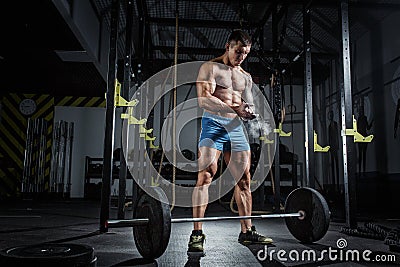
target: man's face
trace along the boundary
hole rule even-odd
[[[243,61],[244,61],[250,51],[251,45],[245,45],[241,42],[239,41],[237,42],[233,41],[229,44],[227,44],[227,50],[228,54],[229,64],[235,67],[236,66],[240,66]]]

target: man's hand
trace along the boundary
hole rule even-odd
[[[257,117],[250,105],[244,102],[243,101],[241,105],[236,104],[231,106],[230,106],[238,115],[241,118],[247,120],[251,120]]]

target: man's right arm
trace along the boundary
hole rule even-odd
[[[225,103],[221,100],[213,95],[214,91],[215,91],[216,85],[215,79],[213,73],[213,63],[207,62],[201,66],[196,83],[198,101],[200,108],[210,111],[214,112],[227,113],[234,113],[230,106]]]

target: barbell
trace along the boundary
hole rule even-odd
[[[328,205],[323,196],[317,191],[311,188],[305,187],[298,188],[292,191],[288,196],[285,203],[285,213],[268,214],[262,215],[236,216],[211,217],[197,218],[171,218],[171,215],[167,197],[161,188],[157,187],[147,187],[146,192],[140,195],[136,204],[134,218],[126,220],[107,220],[107,228],[133,227],[134,240],[137,248],[142,257],[148,259],[155,259],[161,256],[167,248],[171,232],[171,223],[180,223],[231,220],[284,218],[285,218],[286,225],[290,233],[298,240],[303,243],[312,243],[318,241],[325,235],[328,230],[330,221],[330,213]]]

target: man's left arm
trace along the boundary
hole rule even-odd
[[[247,78],[246,76],[247,81],[246,83],[246,87],[243,92],[242,97],[242,98],[247,105],[251,113],[255,113],[255,111],[254,98],[252,90],[253,82],[251,76],[248,74],[246,74]]]

